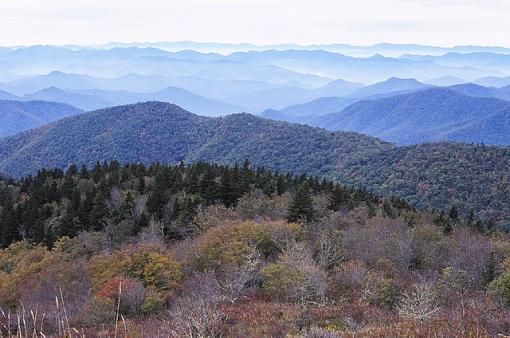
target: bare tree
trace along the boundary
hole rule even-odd
[[[437,300],[437,296],[432,283],[424,282],[415,285],[412,291],[404,293],[404,294],[397,308],[400,315],[407,318],[423,321],[431,319],[435,316],[440,309]]]
[[[342,234],[339,230],[331,229],[324,233],[321,233],[318,239],[317,247],[316,259],[317,263],[324,269],[328,270],[336,266],[345,259],[345,251],[343,247],[343,238]]]
[[[325,299],[324,298],[327,286],[327,276],[323,269],[314,261],[312,253],[308,247],[301,243],[291,243],[286,251],[281,254],[280,262],[301,272],[304,276],[304,282],[296,291],[302,301],[324,303]]]
[[[218,274],[219,278],[218,279],[220,288],[222,292],[222,296],[223,300],[233,304],[240,298],[246,286],[255,276],[260,264],[260,255],[255,246],[251,246],[249,251],[245,256],[245,264],[241,266],[233,266]]]
[[[200,273],[194,275],[185,283],[183,293],[176,301],[170,311],[170,317],[172,320],[172,330],[174,335],[180,337],[215,337],[220,335],[221,326],[225,319],[225,316],[219,307],[223,298],[220,286],[214,274],[215,273]]]

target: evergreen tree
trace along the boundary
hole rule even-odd
[[[91,211],[89,215],[89,227],[91,230],[98,231],[103,228],[103,223],[104,219],[107,214],[107,210],[105,200],[102,194],[96,194],[93,202],[93,206]]]
[[[312,201],[310,194],[310,190],[308,186],[303,184],[297,187],[296,191],[288,209],[286,219],[290,222],[297,222],[303,220],[307,222],[311,221],[314,216],[314,211]]]
[[[159,218],[163,218],[163,209],[168,201],[166,193],[166,188],[160,175],[158,178],[156,178],[156,182],[154,187],[150,193],[147,202],[147,208],[148,212],[155,215]]]

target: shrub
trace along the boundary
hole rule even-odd
[[[383,307],[392,308],[396,305],[400,298],[400,292],[395,284],[394,280],[387,278],[382,278],[378,276],[374,276],[370,284],[367,294],[369,302],[372,304]]]
[[[90,264],[90,270],[93,286],[95,290],[99,290],[106,282],[117,277],[125,277],[136,278],[142,281],[144,285],[148,288],[156,290],[164,290],[172,287],[182,279],[182,271],[181,264],[174,259],[172,253],[162,250],[152,245],[124,246],[124,248],[109,255],[100,255],[92,257]]]
[[[264,288],[272,298],[285,301],[293,301],[302,299],[306,290],[304,289],[304,285],[306,277],[304,273],[295,268],[282,263],[270,263],[262,270],[263,280],[264,280],[263,285]]]
[[[12,308],[17,307],[22,289],[19,287],[22,283],[26,285],[26,282],[34,281],[34,276],[51,265],[52,261],[51,253],[45,248],[41,246],[34,246],[24,241],[12,244],[4,250],[0,250],[0,305],[6,306]]]
[[[149,292],[149,293],[145,298],[144,302],[141,307],[142,314],[143,313],[147,315],[150,315],[158,313],[164,309],[166,302],[165,297],[160,293],[153,292]]]
[[[498,298],[501,302],[510,307],[510,272],[505,272],[500,276],[493,281],[489,286],[489,290],[491,294]]]
[[[107,282],[96,294],[98,298],[106,298],[110,300],[115,304],[119,304],[119,310],[121,314],[128,315],[135,315],[140,313],[145,300],[146,290],[141,281],[135,279],[125,278],[116,278]],[[119,295],[120,297],[120,303],[119,300]]]
[[[173,305],[169,314],[172,321],[172,329],[174,336],[203,337],[212,337],[219,336],[221,331],[221,326],[225,320],[225,316],[221,310],[220,305],[222,298],[220,287],[213,273],[200,273],[194,275],[183,284],[183,292]]]
[[[199,254],[195,262],[199,268],[205,270],[220,265],[243,265],[250,254],[253,247],[256,247],[261,254],[266,257],[274,256],[279,253],[287,240],[300,237],[300,225],[279,221],[277,222],[244,222],[224,225],[213,228],[209,230],[199,238],[198,247]]]
[[[94,327],[109,326],[115,324],[116,317],[115,304],[110,299],[95,297],[88,302],[85,305],[78,315],[76,321],[76,326]]]

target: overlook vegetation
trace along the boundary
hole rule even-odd
[[[430,336],[491,336],[508,333],[509,251],[508,237],[473,217],[462,219],[454,206],[445,214],[417,211],[398,198],[383,199],[365,191],[339,186],[327,180],[253,169],[246,160],[242,166],[229,167],[202,163],[175,166],[108,163],[97,163],[92,168],[71,166],[65,172],[59,169],[43,170],[34,176],[0,182],[0,224],[2,247],[0,256],[0,334],[80,337],[92,335],[219,337],[261,336],[340,337],[347,335],[374,336],[404,336],[412,332]]]

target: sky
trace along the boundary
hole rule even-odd
[[[62,0],[0,0],[0,45],[6,46],[44,44],[99,44],[113,41],[122,42],[176,41],[187,40],[206,42],[248,42],[258,44],[296,43],[300,44],[341,43],[364,45],[382,42],[399,43],[415,43],[442,46],[467,45],[494,45],[510,47],[510,0],[266,0]]]

